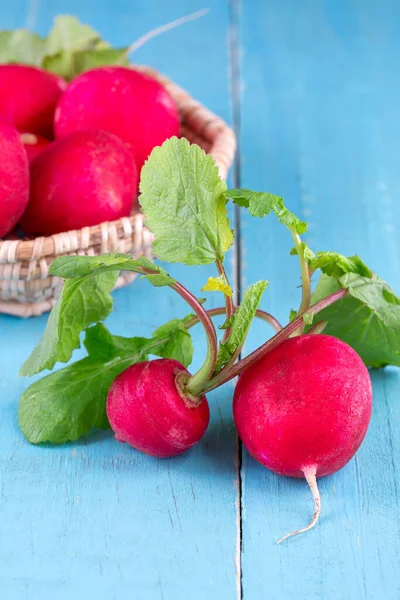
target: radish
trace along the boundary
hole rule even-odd
[[[187,370],[179,361],[171,359],[158,359],[132,365],[116,378],[109,391],[107,402],[107,417],[118,441],[128,443],[138,450],[156,457],[170,457],[180,454],[198,442],[206,431],[209,421],[209,407],[205,396],[190,398],[181,391],[181,383],[190,376]]]
[[[0,65],[0,119],[13,125],[18,130],[22,132],[26,131],[51,138],[53,134],[53,125],[54,113],[57,102],[67,84],[61,77],[33,66],[21,65]]]
[[[315,525],[319,517],[321,504],[316,478],[334,473],[343,467],[354,455],[363,441],[370,420],[372,404],[372,391],[369,373],[358,354],[344,342],[328,335],[305,335],[288,339],[251,366],[240,375],[235,391],[233,405],[234,420],[241,440],[251,455],[263,465],[280,475],[300,478],[305,477],[313,493],[315,504],[315,512],[310,524],[305,528],[286,535],[278,543],[292,535],[306,531]]]
[[[28,159],[25,151],[17,132],[12,126],[5,124],[0,124],[0,154],[1,158],[0,167],[0,237],[2,237],[12,230],[19,220],[28,203],[29,185],[29,176]]]
[[[30,162],[37,156],[41,153],[43,149],[47,147],[51,141],[38,135],[30,133],[21,133],[20,138],[24,146],[27,153],[29,162]]]
[[[179,115],[173,99],[163,86],[151,77],[131,68],[112,66],[96,68],[82,74],[72,81],[58,103],[54,121],[56,137],[62,137],[78,130],[90,128],[105,130],[120,137],[130,149],[139,171],[154,147],[160,145],[168,138],[179,134]]]
[[[21,222],[22,229],[28,233],[51,234],[92,225],[130,215],[137,192],[137,171],[129,152],[117,137],[102,131],[81,131],[54,142],[31,162],[31,187],[29,204]]]

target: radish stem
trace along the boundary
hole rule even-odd
[[[199,396],[202,392],[205,383],[209,381],[212,376],[216,362],[218,350],[218,344],[216,332],[213,322],[207,312],[193,294],[181,284],[177,281],[169,286],[169,287],[175,291],[186,301],[196,314],[196,319],[203,324],[207,340],[207,352],[205,360],[203,364],[200,368],[194,375],[190,377],[186,383],[185,388],[189,394],[195,397]],[[152,274],[157,274],[157,271],[143,267],[139,267],[138,272],[145,275]]]
[[[269,324],[275,331],[277,334],[283,327],[279,322],[274,316],[267,312],[260,309],[257,309],[255,316]],[[219,308],[210,309],[205,312],[211,317],[222,315],[226,313],[225,307],[217,307]],[[186,322],[186,328],[190,329],[199,322],[199,318],[195,315],[193,318]]]
[[[235,308],[233,302],[232,298],[225,294],[224,295],[225,299],[226,311],[226,316],[228,320],[234,313]],[[223,264],[220,260],[217,260],[216,263],[219,275],[223,277],[225,283],[229,286],[229,281],[226,274]],[[230,334],[232,328],[227,328],[224,333],[222,343],[224,343]]]
[[[256,317],[266,322],[270,325],[272,326],[276,333],[277,333],[282,329],[283,329],[282,325],[280,323],[274,316],[267,312],[259,309],[257,309],[256,313]]]
[[[237,376],[244,370],[262,357],[268,352],[277,347],[280,343],[286,339],[300,327],[303,321],[303,315],[299,315],[269,340],[245,358],[236,363],[228,369],[224,368],[206,384],[202,391],[207,392],[216,388]],[[321,311],[328,306],[344,297],[347,293],[346,289],[340,289],[319,301],[310,307],[306,312],[314,315]]]
[[[301,271],[302,285],[302,297],[300,306],[297,314],[299,315],[303,313],[310,307],[311,299],[311,290],[310,277],[308,265],[307,261],[305,260],[304,251],[302,244],[301,239],[299,235],[295,230],[291,230],[296,249],[300,264]],[[295,334],[301,334],[304,330],[305,323],[303,322]]]
[[[308,526],[298,530],[289,533],[284,536],[275,543],[279,544],[281,543],[290,537],[309,531],[312,528],[317,524],[320,515],[321,509],[321,500],[316,477],[316,468],[314,467],[304,469],[304,474],[313,495],[314,501],[314,513],[311,521]]]
[[[318,322],[314,325],[308,330],[308,334],[318,334],[322,333],[328,324],[328,323],[324,321],[319,321],[321,322]]]
[[[207,353],[205,361],[198,371],[187,381],[185,388],[191,395],[196,397],[201,394],[201,391],[204,385],[211,377],[215,367],[218,349],[216,331],[211,319],[204,308],[198,301],[196,297],[183,286],[177,282],[170,286],[173,289],[189,304],[196,314],[203,326],[207,337]]]

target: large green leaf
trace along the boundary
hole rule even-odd
[[[217,167],[213,158],[196,145],[191,145],[186,139],[170,138],[160,147],[155,148],[142,169],[140,187],[141,195],[139,199],[148,226],[155,235],[154,252],[160,259],[171,262],[180,262],[190,265],[211,263],[217,260],[223,260],[225,254],[233,242],[233,235],[227,215],[225,192],[226,184],[219,176]]]
[[[389,328],[400,333],[400,299],[388,284],[378,276],[374,274],[371,278],[364,277],[355,273],[347,273],[340,278],[339,281],[343,288],[347,289],[350,295],[364,304]]]
[[[155,350],[149,350],[149,353],[166,358],[174,358],[180,362],[186,367],[191,364],[193,356],[193,346],[192,339],[190,334],[185,326],[186,319],[173,319],[160,327],[153,333],[153,337],[158,344]],[[190,318],[194,315],[189,315]]]
[[[362,284],[351,287],[351,280],[356,278],[347,276],[345,281],[349,288],[349,292],[360,296],[347,296],[341,300],[336,302],[319,313],[315,319],[325,321],[327,324],[324,333],[340,338],[351,346],[361,357],[367,366],[379,368],[389,364],[400,366],[400,334],[398,309],[399,309],[398,299],[386,284],[375,275],[372,284],[370,279]],[[314,303],[341,288],[341,284],[335,279],[326,275],[322,275],[313,296],[312,301]],[[392,301],[388,302],[385,296]]]
[[[59,298],[49,317],[43,336],[31,354],[21,367],[20,374],[24,376],[31,376],[45,369],[52,369],[56,362],[67,362],[70,358],[74,349],[80,346],[79,334],[92,324],[104,320],[112,310],[113,301],[110,293],[114,286],[118,277],[118,270],[94,275],[88,275],[66,281]]]

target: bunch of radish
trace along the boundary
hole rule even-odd
[[[109,47],[92,28],[67,15],[57,16],[53,30],[46,39],[26,31],[1,32],[3,45],[0,59],[10,64],[0,64],[0,151],[7,158],[0,163],[0,238],[7,235],[18,225],[18,232],[27,235],[49,235],[130,216],[137,199],[139,178],[142,166],[154,147],[160,145],[169,137],[179,135],[180,121],[176,104],[164,86],[153,78],[129,66],[127,58],[131,51],[155,35],[202,15],[201,11],[155,30],[128,48],[116,49]],[[25,55],[15,55],[15,46],[28,49]],[[41,48],[38,56],[32,55],[30,48]],[[13,38],[18,33],[18,44]]]
[[[216,274],[203,284],[202,291],[222,294],[224,307],[207,310],[197,291],[192,292],[161,268],[142,257],[136,260],[124,254],[106,254],[97,257],[79,256],[58,257],[50,266],[51,274],[65,279],[63,292],[51,315],[42,339],[22,366],[21,374],[30,376],[69,360],[83,333],[87,356],[34,382],[23,394],[19,406],[19,424],[30,443],[62,443],[89,434],[92,427],[113,428],[115,439],[151,456],[169,458],[188,450],[201,440],[207,429],[210,415],[206,393],[236,379],[232,408],[237,431],[245,447],[256,460],[279,475],[307,479],[314,498],[315,512],[310,524],[294,534],[312,528],[317,521],[322,507],[316,478],[336,473],[353,457],[366,435],[372,409],[372,390],[368,367],[400,366],[400,300],[390,286],[370,270],[357,255],[347,257],[332,251],[313,252],[302,239],[308,225],[287,209],[281,196],[244,189],[228,190],[212,157],[186,140],[173,137],[153,150],[141,170],[139,202],[147,224],[155,236],[154,251],[161,261],[190,265],[215,264]],[[292,310],[287,326],[258,307],[269,282],[263,279],[247,287],[239,304],[235,300],[224,266],[224,257],[234,240],[226,205],[230,199],[258,219],[273,213],[290,232],[294,245],[291,252],[300,262],[302,292],[298,310]],[[184,299],[192,312],[182,319],[174,319],[158,328],[149,338],[113,336],[102,322],[113,309],[110,293],[121,270],[138,273],[158,290],[166,285]],[[247,356],[240,358],[253,318],[261,319],[273,327],[275,334]],[[208,348],[201,367],[192,375],[188,369],[194,352],[189,330],[199,322],[203,326]],[[225,314],[220,336],[213,322],[213,316]],[[320,271],[320,280],[313,291],[311,277]]]
[[[316,524],[322,507],[316,478],[336,473],[353,457],[365,437],[371,416],[372,390],[368,367],[400,366],[400,298],[356,256],[347,257],[328,251],[314,253],[301,238],[308,226],[287,209],[281,196],[244,189],[228,190],[212,158],[186,140],[179,138],[179,114],[172,98],[159,82],[126,64],[130,51],[156,34],[204,14],[200,12],[153,31],[129,48],[111,49],[95,31],[69,16],[59,17],[47,39],[25,32],[26,44],[16,44],[10,31],[7,58],[0,67],[0,238],[18,226],[26,234],[51,234],[129,216],[137,199],[154,238],[154,251],[160,260],[191,265],[216,264],[216,275],[207,281],[201,291],[221,293],[225,306],[207,311],[199,297],[152,262],[120,254],[56,258],[49,273],[65,279],[64,289],[49,319],[42,339],[20,369],[22,375],[31,376],[69,360],[81,343],[83,331],[87,356],[32,383],[20,398],[19,424],[30,443],[64,443],[88,434],[92,428],[113,428],[115,439],[151,456],[167,459],[188,450],[201,440],[211,419],[206,393],[236,379],[232,408],[237,431],[245,447],[258,462],[279,475],[306,478],[314,498],[315,512],[309,525],[293,533],[305,532]],[[230,199],[256,219],[273,213],[289,229],[300,265],[302,294],[298,310],[292,311],[286,327],[258,307],[268,282],[262,279],[246,289],[240,303],[235,303],[223,262],[234,238],[225,206]],[[102,322],[114,308],[110,294],[121,270],[137,272],[157,289],[167,285],[185,300],[193,312],[159,327],[150,338],[113,336]],[[273,327],[274,335],[246,357],[240,358],[253,318],[261,318]],[[201,322],[207,341],[207,352],[201,368],[192,375],[188,369],[194,352],[189,329]],[[225,313],[220,341],[212,318]],[[312,290],[311,277],[318,271],[322,272],[316,289]],[[22,57],[15,48],[36,48]]]

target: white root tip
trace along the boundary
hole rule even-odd
[[[316,525],[318,521],[320,515],[321,509],[321,500],[316,477],[316,467],[304,469],[304,474],[313,495],[314,501],[314,513],[311,522],[307,526],[303,528],[289,533],[284,536],[275,543],[279,544],[291,537],[308,531]]]
[[[203,9],[195,12],[185,16],[177,19],[169,23],[160,26],[148,32],[142,36],[136,41],[130,45],[126,52],[124,52],[123,56],[124,58],[128,56],[146,43],[151,39],[163,33],[194,20],[196,20],[204,16],[209,13],[210,9],[208,7]]]

